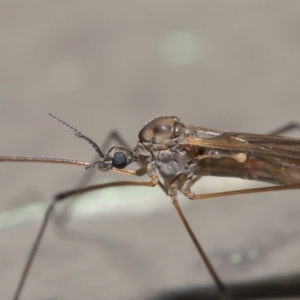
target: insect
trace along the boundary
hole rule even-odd
[[[248,134],[220,131],[187,124],[178,118],[173,116],[157,117],[146,124],[139,133],[139,141],[133,150],[123,146],[112,147],[105,155],[95,142],[65,122],[50,114],[55,119],[74,131],[76,135],[89,143],[100,157],[98,161],[92,163],[68,159],[32,157],[0,156],[0,161],[7,162],[35,162],[65,164],[82,166],[87,169],[95,168],[102,172],[112,171],[139,177],[148,174],[150,181],[120,181],[85,187],[64,192],[57,195],[47,209],[42,223],[24,269],[13,299],[18,300],[40,244],[55,204],[75,195],[82,194],[97,189],[120,186],[137,186],[152,187],[159,185],[169,197],[213,280],[219,292],[222,299],[232,299],[231,295],[219,277],[202,248],[184,215],[178,201],[178,197],[180,193],[192,200],[198,200],[216,197],[281,190],[300,189],[300,139],[271,135],[264,135]],[[275,186],[250,189],[196,195],[192,190],[193,184],[204,176],[217,176],[234,177],[271,183]],[[136,170],[127,169],[126,167],[135,161],[140,167]],[[159,182],[161,177],[164,182]]]

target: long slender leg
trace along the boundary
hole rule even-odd
[[[172,204],[173,204],[179,216],[191,239],[199,254],[202,259],[218,290],[222,298],[227,300],[231,299],[230,293],[227,290],[225,286],[219,277],[213,266],[204,251],[197,238],[190,226],[181,209],[177,200],[178,188],[181,187],[181,192],[187,196],[194,196],[195,194],[191,192],[190,187],[193,180],[189,176],[184,176],[180,179],[184,181],[183,184],[178,180],[171,181],[168,187],[168,193],[172,200]]]
[[[183,191],[186,196],[191,195],[191,200],[200,200],[217,197],[230,196],[235,195],[255,193],[272,191],[285,190],[300,189],[300,183],[298,184],[278,186],[263,187],[261,188],[248,189],[232,191],[215,193],[203,194],[193,195],[195,194],[190,191],[190,187],[202,177],[198,176],[188,182],[186,187],[182,186],[187,190]],[[175,207],[183,222],[192,240],[203,259],[207,268],[219,289],[222,295],[223,299],[230,299],[231,297],[229,292],[227,291],[225,286],[219,278],[202,249],[200,245],[198,245],[198,241],[190,230],[191,230],[188,224],[185,224],[186,221],[183,215],[182,217],[180,208],[177,208],[175,203]]]
[[[36,237],[31,250],[23,271],[13,299],[18,300],[31,267],[39,247],[46,228],[51,214],[54,209],[56,203],[64,200],[70,197],[94,190],[102,189],[110,187],[125,186],[147,186],[152,187],[158,184],[165,191],[163,184],[159,183],[157,178],[151,178],[151,180],[146,182],[140,182],[124,181],[101,184],[91,186],[77,189],[61,193],[57,195],[47,209],[42,223],[37,236]],[[182,211],[177,201],[173,199],[173,203],[179,216],[190,236],[193,242],[196,247],[199,254],[202,258],[208,270],[216,284],[222,296],[222,298],[227,300],[231,298],[224,285],[218,276],[200,244],[184,216]],[[144,169],[142,168],[136,171],[128,170],[121,170],[122,173],[133,175],[140,176],[144,174]]]
[[[211,198],[227,196],[257,193],[263,192],[278,191],[287,190],[300,189],[300,184],[295,184],[291,185],[287,185],[275,186],[256,188],[239,190],[230,191],[214,193],[203,194],[199,194],[195,196],[192,200],[201,200]]]
[[[30,268],[31,267],[40,244],[49,220],[50,215],[54,208],[56,201],[54,200],[48,207],[45,213],[44,218],[41,225],[37,235],[34,241],[33,245],[26,263],[21,275],[16,291],[14,295],[13,300],[18,300],[22,291],[24,284],[29,272]]]
[[[142,182],[126,181],[122,181],[107,183],[94,185],[82,188],[72,190],[65,192],[60,193],[54,197],[58,200],[63,200],[66,198],[76,195],[82,194],[87,192],[104,188],[114,187],[121,186],[143,186],[154,187],[157,183],[157,179],[154,179],[148,182]]]
[[[218,275],[206,254],[203,249],[194,233],[184,215],[179,205],[178,201],[174,200],[173,204],[178,214],[186,229],[196,248],[206,267],[217,287],[221,295],[223,300],[228,300],[232,299],[232,298],[229,292],[221,280]]]
[[[114,140],[115,140],[123,146],[124,146],[129,149],[131,148],[127,143],[125,140],[118,131],[111,131],[104,142],[102,146],[103,149],[108,149],[109,144]]]
[[[173,198],[172,202],[180,218],[183,223],[195,246],[200,256],[203,260],[205,265],[213,279],[218,289],[222,296],[222,299],[227,300],[231,299],[230,293],[229,293],[214,269],[203,249],[190,226],[183,213],[179,205],[178,201]],[[164,188],[160,182],[159,184],[158,179],[154,178],[149,182],[133,182],[129,181],[115,182],[105,184],[95,185],[84,188],[69,191],[58,194],[56,197],[57,200],[63,200],[69,197],[76,195],[103,188],[128,185],[133,186],[149,186],[151,187],[157,184],[164,190]],[[131,171],[131,175],[136,171]],[[139,176],[139,171],[135,175]],[[124,170],[123,169],[124,173],[129,170]]]
[[[283,185],[264,187],[247,189],[237,190],[222,192],[212,193],[202,194],[198,194],[189,199],[193,200],[202,200],[212,198],[227,196],[237,195],[248,194],[264,192],[287,190],[300,189],[300,183],[298,184],[287,185]],[[191,180],[191,184],[188,185],[188,188],[189,188],[194,185],[197,181],[201,179],[201,176],[196,176]],[[187,197],[189,193],[194,194],[188,189],[186,195]]]
[[[151,187],[155,186],[158,182],[157,178],[152,178],[151,180],[146,182],[142,182],[122,181],[109,183],[96,185],[80,189],[70,191],[58,194],[53,200],[51,204],[48,207],[45,213],[44,217],[37,235],[34,241],[33,245],[26,263],[20,278],[13,300],[18,300],[22,291],[25,282],[35,257],[40,245],[49,221],[50,216],[53,211],[55,207],[56,203],[60,202],[71,196],[83,193],[89,191],[93,190],[106,188],[110,187],[127,186],[142,186]]]
[[[72,213],[72,209],[77,199],[75,198],[68,202],[67,203],[63,208],[63,210],[58,214],[54,209],[53,217],[55,218],[52,218],[53,222],[62,230],[67,223],[70,219]],[[97,169],[93,168],[85,172],[81,179],[80,180],[77,184],[78,187],[81,187],[87,185],[89,181],[90,182],[96,171],[96,170]],[[94,161],[98,158],[98,154],[93,160]]]
[[[286,124],[279,128],[268,133],[270,135],[281,135],[294,129],[296,129],[300,130],[300,124],[295,122],[293,122]]]

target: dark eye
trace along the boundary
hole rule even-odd
[[[122,152],[117,152],[113,155],[112,162],[113,167],[120,169],[122,169],[126,167],[127,165],[127,159],[126,155]]]

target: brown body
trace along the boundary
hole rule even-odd
[[[175,199],[179,190],[189,198],[194,199],[195,195],[190,190],[193,178],[197,176],[214,176],[233,177],[266,182],[278,185],[291,185],[300,183],[300,140],[286,137],[266,135],[245,134],[217,131],[186,124],[176,117],[159,117],[149,122],[141,131],[139,135],[140,141],[134,151],[138,153],[142,146],[148,150],[151,157],[151,162],[155,164],[161,176],[174,187],[167,193]],[[179,184],[175,181],[185,181]],[[137,154],[137,161],[141,158]]]

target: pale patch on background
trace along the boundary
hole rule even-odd
[[[198,62],[203,59],[205,47],[203,43],[196,32],[189,31],[173,31],[168,33],[163,36],[160,42],[159,46],[159,50],[163,60],[172,65],[182,66],[186,65],[190,65]]]

